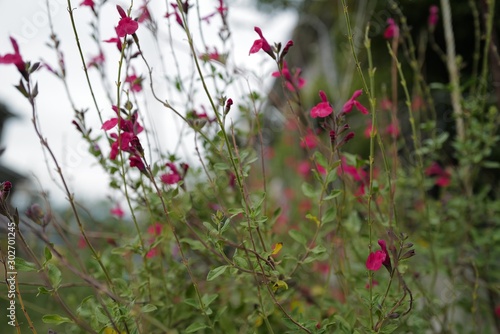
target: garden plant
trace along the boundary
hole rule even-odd
[[[17,185],[2,179],[0,201],[2,219],[1,265],[5,283],[1,288],[1,333],[172,333],[497,333],[500,329],[500,212],[499,90],[500,64],[496,34],[495,0],[466,1],[471,20],[465,23],[454,21],[452,1],[440,0],[419,14],[423,23],[418,29],[408,24],[403,1],[384,1],[384,27],[376,27],[369,12],[365,21],[354,15],[356,4],[348,0],[337,1],[342,59],[335,66],[351,69],[349,84],[332,91],[287,58],[299,47],[293,40],[274,41],[273,32],[254,27],[255,39],[247,41],[248,56],[275,68],[267,73],[248,73],[237,65],[247,60],[234,57],[232,40],[237,38],[228,22],[232,1],[214,0],[210,12],[200,10],[201,0],[167,1],[161,13],[149,9],[156,0],[137,2],[87,0],[77,3],[67,0],[67,14],[74,41],[61,41],[53,25],[47,43],[55,57],[40,62],[24,52],[14,36],[0,51],[0,65],[17,67],[20,81],[11,83],[13,94],[23,94],[32,112],[32,126],[46,155],[46,163],[66,196],[68,209],[57,213],[46,196],[41,196],[24,211],[13,207],[8,195]],[[64,124],[80,134],[91,157],[108,176],[108,188],[116,202],[109,204],[104,214],[82,202],[70,186],[61,160],[39,121],[40,114],[50,112],[39,108],[36,101],[46,88],[37,77],[44,70],[56,77],[72,106],[73,124]],[[150,121],[152,108],[174,116],[179,125],[176,150],[162,150],[158,135],[164,125]],[[475,40],[469,56],[455,53],[454,24],[468,24]],[[79,106],[67,75],[84,70],[91,98],[86,106]],[[447,82],[430,82],[427,60],[433,54],[447,72]],[[79,12],[91,11],[92,45],[81,44]],[[66,68],[64,48],[78,48],[82,68]],[[280,108],[273,108],[266,87],[278,80]],[[113,26],[115,35],[104,37],[100,30],[103,25]],[[204,38],[207,27],[218,31],[218,40]],[[183,54],[173,39],[182,33]],[[114,17],[100,15],[104,9],[112,7]],[[106,100],[97,99],[95,91],[105,91]],[[179,58],[189,57],[187,68]],[[372,53],[375,45],[384,52]],[[144,48],[152,42],[158,49]]]

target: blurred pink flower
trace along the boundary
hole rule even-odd
[[[130,87],[130,89],[134,92],[138,92],[142,91],[142,77],[138,77],[136,74],[132,74],[126,77],[125,82],[129,83]]]
[[[93,0],[85,0],[80,3],[80,6],[87,6],[89,7],[94,11],[95,4]]]
[[[307,148],[311,149],[316,147],[319,141],[318,140],[317,136],[310,130],[309,130],[306,136],[301,140],[300,145],[303,148]]]
[[[124,212],[119,204],[116,204],[116,206],[110,210],[110,214],[120,219],[124,217]]]
[[[279,77],[282,75],[285,80],[285,86],[286,86],[288,90],[293,92],[297,90],[296,89],[300,90],[301,89],[305,86],[306,82],[305,78],[300,77],[301,72],[301,68],[296,68],[292,76],[288,67],[287,61],[283,61],[283,67],[280,74],[279,70],[272,73],[273,78],[274,77]]]
[[[439,17],[438,12],[439,14],[439,10],[438,6],[434,5],[432,5],[431,7],[430,5],[429,11],[428,24],[431,30],[433,30],[437,24]]]
[[[12,37],[10,37],[10,39],[12,46],[14,50],[14,53],[8,54],[3,55],[5,56],[0,56],[0,64],[14,64],[18,69],[18,70],[22,72],[27,70],[25,68],[25,63],[20,53],[18,44],[16,40]]]
[[[395,23],[394,19],[390,18],[386,20],[388,25],[384,32],[384,37],[385,39],[389,39],[398,38],[399,36],[399,28],[397,24]]]
[[[437,162],[432,162],[434,163],[425,170],[425,174],[429,176],[436,176],[435,184],[440,187],[448,187],[451,181],[451,177],[450,173],[441,167]]]
[[[362,93],[362,89],[355,91],[350,99],[344,104],[343,109],[343,113],[349,113],[351,112],[353,107],[356,107],[361,113],[365,114],[369,114],[369,113],[368,109],[361,104],[361,103],[356,100]]]

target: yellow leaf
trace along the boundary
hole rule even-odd
[[[281,242],[277,242],[279,243],[276,243],[271,254],[271,255],[275,255],[279,253],[283,246],[283,243]]]

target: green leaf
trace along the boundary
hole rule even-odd
[[[64,323],[72,323],[74,322],[70,319],[56,314],[47,314],[49,315],[45,315],[42,317],[42,321],[45,323],[56,324],[56,325]]]
[[[324,200],[330,200],[339,196],[342,192],[341,190],[335,189],[336,190],[332,190],[332,191],[329,195],[324,198]]]
[[[62,278],[61,271],[54,265],[50,263],[47,265],[48,269],[48,275],[52,285],[56,289],[58,288],[62,280]]]
[[[334,220],[336,216],[336,208],[333,206],[326,211],[321,220],[323,225],[324,224],[333,221],[335,221]]]
[[[215,163],[213,167],[214,167],[214,169],[223,171],[224,170],[229,170],[229,166],[225,163],[219,162],[220,163]]]
[[[192,298],[188,298],[183,301],[184,303],[193,307],[197,309],[199,309],[199,301],[196,299]]]
[[[306,197],[313,198],[317,197],[317,192],[311,184],[304,182],[301,186],[302,191]]]
[[[225,272],[228,267],[228,265],[224,265],[219,267],[218,267],[211,270],[210,271],[207,276],[207,281],[210,281],[221,275]]]
[[[218,294],[213,294],[209,295],[205,294],[202,298],[202,301],[205,307],[208,307],[212,302],[218,298]]]
[[[306,237],[299,231],[295,230],[290,230],[288,233],[292,239],[293,239],[299,243],[303,245],[306,245],[307,241]]]
[[[326,252],[326,248],[324,246],[320,245],[317,246],[312,249],[311,250],[312,253],[317,254],[321,254],[325,252]]]
[[[193,333],[199,331],[203,329],[208,328],[208,326],[203,323],[197,322],[196,322],[192,324],[187,328],[186,329],[185,333]]]
[[[141,308],[141,312],[144,313],[152,312],[153,311],[157,310],[157,307],[155,305],[151,304],[147,304],[145,305]]]
[[[52,259],[52,255],[50,249],[47,247],[45,247],[44,252],[45,259],[46,261],[50,261]]]
[[[25,272],[36,271],[37,271],[37,268],[35,264],[31,262],[28,262],[22,258],[20,258],[16,257],[15,262],[15,266],[17,271]]]

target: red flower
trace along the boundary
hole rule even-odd
[[[439,9],[436,5],[432,5],[431,7],[430,5],[429,11],[428,24],[430,29],[433,30],[437,24],[439,17],[438,12],[439,14]]]
[[[390,18],[386,20],[388,25],[384,32],[384,37],[385,39],[389,39],[398,38],[399,36],[399,28],[397,24],[395,23],[394,19]]]
[[[255,32],[260,36],[260,39],[255,40],[249,52],[249,55],[255,53],[256,53],[261,49],[272,57],[274,58],[274,54],[272,49],[271,47],[263,35],[261,29],[258,27],[254,27]]]
[[[26,71],[25,64],[25,63],[20,53],[18,44],[16,40],[12,37],[10,37],[10,40],[14,50],[14,54],[7,54],[3,56],[0,56],[0,64],[14,64],[18,69],[20,72]]]
[[[301,162],[300,162],[297,167],[297,172],[304,177],[308,176],[310,172],[311,168],[310,162],[306,160]]]
[[[361,104],[361,103],[356,100],[362,93],[362,89],[355,91],[350,99],[344,104],[343,109],[343,113],[347,113],[351,112],[353,107],[355,106],[361,113],[365,114],[369,114],[369,113],[368,109]]]
[[[200,19],[206,22],[208,24],[210,23],[210,19],[216,15],[216,14],[220,14],[223,17],[227,15],[228,8],[224,6],[223,0],[219,0],[219,5],[214,12],[203,17]]]
[[[499,319],[500,317],[500,306],[497,306],[495,309],[495,314]]]
[[[312,108],[310,112],[312,118],[322,117],[326,117],[332,113],[333,109],[328,101],[328,100],[324,91],[320,90],[319,95],[322,101]]]
[[[148,2],[147,0],[139,9],[140,14],[139,15],[137,20],[140,24],[141,23],[147,20],[151,20],[151,16],[147,6]]]
[[[85,0],[80,3],[80,6],[87,6],[89,7],[94,11],[95,4],[93,0]]]
[[[386,259],[386,253],[381,250],[377,250],[377,251],[370,253],[366,261],[366,268],[369,270],[374,271],[378,271],[381,267],[383,263]]]
[[[364,135],[366,138],[370,138],[372,133],[373,130],[375,135],[377,132],[375,128],[374,130],[372,123],[370,122],[367,126],[364,131]]]
[[[124,214],[124,212],[121,208],[119,204],[118,203],[115,207],[110,210],[111,215],[115,216],[120,219],[123,218]]]
[[[138,27],[138,22],[127,16],[124,10],[118,5],[117,4],[117,9],[121,17],[117,27],[115,29],[118,36],[119,37],[123,37],[127,35],[127,34],[131,35],[135,33],[137,31]]]

